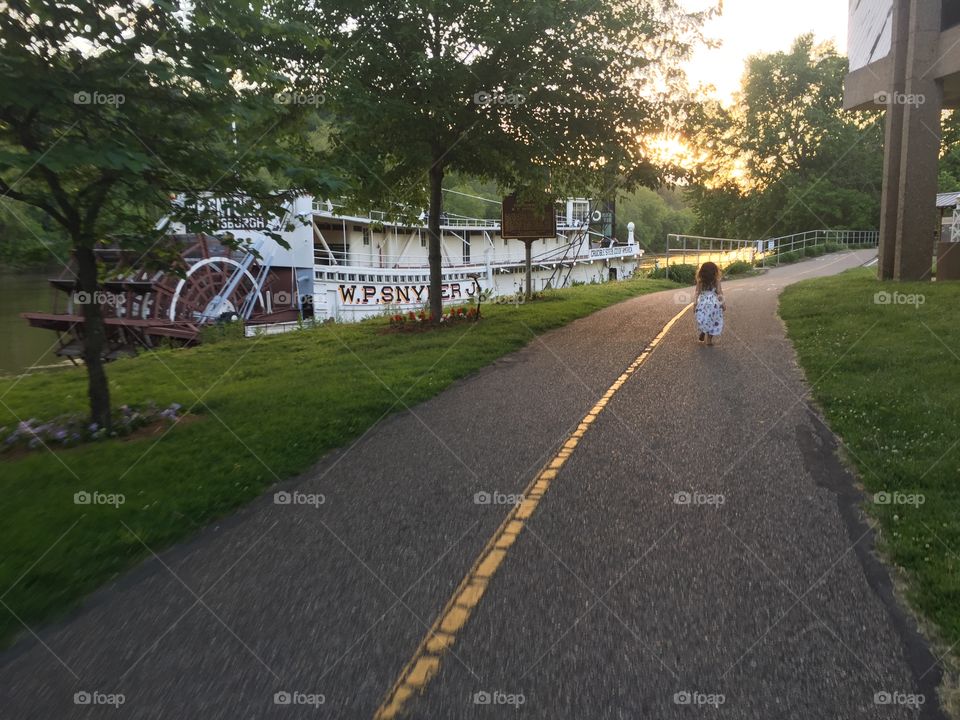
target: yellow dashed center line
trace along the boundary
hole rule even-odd
[[[454,643],[458,632],[466,623],[483,596],[493,576],[546,492],[589,428],[610,400],[647,359],[673,326],[693,305],[688,304],[670,320],[644,350],[614,382],[585,416],[557,453],[534,478],[524,491],[522,501],[513,508],[488,542],[467,574],[462,580],[375,713],[374,720],[391,720],[400,716],[407,701],[417,693],[421,693],[439,668],[442,656]]]

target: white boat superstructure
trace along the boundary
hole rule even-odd
[[[401,219],[405,214],[374,211],[359,215],[338,202],[302,196],[293,202],[282,225],[294,228],[279,232],[289,247],[285,248],[244,219],[223,227],[269,259],[274,273],[290,272],[291,290],[299,300],[301,315],[319,320],[356,321],[372,315],[419,310],[429,302],[428,231],[424,212],[410,220]],[[532,242],[532,278],[534,291],[631,277],[643,253],[631,235],[626,243],[617,243],[611,235],[614,221],[612,209],[584,198],[571,198],[557,204],[557,236]],[[444,213],[440,222],[444,303],[466,302],[481,291],[487,297],[509,296],[522,290],[525,278],[525,243],[500,236],[500,218],[480,218]],[[498,201],[478,199],[499,205]]]
[[[169,232],[170,248],[178,253],[177,272],[158,270],[131,251],[106,245],[95,250],[104,275],[94,296],[100,307],[106,334],[104,358],[111,359],[166,344],[191,345],[200,342],[204,326],[241,320],[247,335],[282,333],[314,322],[355,321],[374,316],[425,309],[430,301],[427,228],[424,213],[372,212],[360,215],[332,201],[299,196],[286,205],[282,218],[267,219],[265,213],[238,213],[236,198],[220,198],[211,194],[199,198],[203,215],[217,217],[217,231],[205,234],[164,219],[158,224]],[[611,206],[596,206],[585,198],[572,198],[557,204],[556,235],[531,242],[532,282],[534,290],[628,278],[636,271],[643,254],[634,240],[632,223],[626,244],[613,240],[614,214]],[[526,248],[524,242],[502,237],[499,219],[448,214],[441,221],[442,297],[445,304],[465,303],[480,296],[495,299],[518,294],[525,285]],[[22,315],[32,325],[58,333],[58,354],[73,358],[82,355],[86,319],[78,305],[90,301],[77,285],[75,269],[68,267],[49,283],[55,288],[53,312],[29,312]]]
[[[313,202],[312,229],[314,240],[313,310],[316,317],[348,321],[386,312],[401,311],[423,307],[429,299],[428,231],[422,213],[417,223],[405,223],[379,211],[360,216],[348,213],[334,202]],[[558,206],[557,236],[534,241],[532,249],[533,290],[630,277],[642,253],[635,241],[617,245],[609,235],[598,230],[612,219],[586,199],[572,198]],[[525,276],[525,243],[500,237],[500,219],[472,218],[445,212],[440,222],[444,302],[460,302],[471,299],[478,290],[494,297],[517,293],[522,289]]]

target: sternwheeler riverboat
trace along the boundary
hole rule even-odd
[[[79,291],[72,267],[50,281],[55,297],[53,312],[23,313],[30,325],[54,330],[60,337],[59,354],[72,358],[82,356],[83,318],[81,303],[100,302],[107,329],[108,359],[166,342],[185,344],[198,343],[202,326],[236,320],[244,321],[247,334],[283,332],[313,322],[354,322],[376,315],[422,309],[429,302],[428,234],[424,212],[414,222],[401,220],[402,214],[384,212],[352,213],[335,201],[301,196],[290,204],[278,231],[288,248],[266,235],[262,220],[224,216],[221,229],[212,235],[188,235],[183,228],[173,228],[174,239],[182,247],[180,272],[153,272],[138,266],[131,253],[105,248],[98,251],[107,278],[93,298]],[[556,236],[534,241],[531,251],[533,290],[629,278],[636,271],[643,252],[634,240],[631,223],[627,243],[615,240],[613,207],[583,198],[570,198],[557,204]],[[482,292],[484,298],[501,298],[522,292],[525,276],[525,243],[501,237],[500,218],[481,218],[445,213],[441,221],[443,296],[445,304],[468,302]],[[242,248],[234,249],[223,243],[223,233],[231,233]]]

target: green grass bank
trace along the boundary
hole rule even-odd
[[[868,494],[867,511],[879,521],[879,545],[904,579],[907,599],[925,620],[943,651],[951,647],[954,673],[960,636],[960,331],[956,322],[960,300],[960,283],[878,283],[873,269],[858,269],[833,277],[804,281],[785,290],[779,308],[815,396],[833,430],[842,438],[849,461],[855,465]]]
[[[108,372],[114,406],[181,403],[195,417],[161,436],[112,440],[0,460],[5,517],[0,526],[0,591],[7,608],[0,611],[0,645],[8,644],[24,627],[14,614],[31,627],[60,616],[85,595],[144,558],[147,553],[137,536],[157,551],[258,496],[271,484],[304,471],[331,449],[347,444],[384,416],[432,397],[454,381],[527,344],[534,336],[630,297],[677,287],[674,282],[638,279],[548,292],[543,299],[520,305],[484,304],[481,322],[457,324],[437,331],[388,333],[386,318],[352,325],[326,325],[281,336],[221,341],[187,350],[163,350],[110,364]],[[86,410],[86,376],[82,368],[0,380],[0,427],[31,418],[45,420],[70,412]],[[74,492],[83,491],[125,495],[120,506],[73,504]]]

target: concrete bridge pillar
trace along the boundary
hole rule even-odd
[[[943,105],[942,81],[934,77],[941,23],[941,0],[894,0],[891,48],[892,82],[888,91],[877,93],[878,102],[886,103],[884,176],[883,181],[878,275],[881,279],[921,280],[930,278],[937,222],[935,213],[941,128],[940,116]]]
[[[937,230],[936,201],[941,131],[941,112],[943,104],[942,82],[933,76],[940,32],[941,0],[911,0],[905,90],[898,190],[900,209],[897,231],[899,239],[894,261],[894,280],[921,280],[930,279],[935,236]]]

